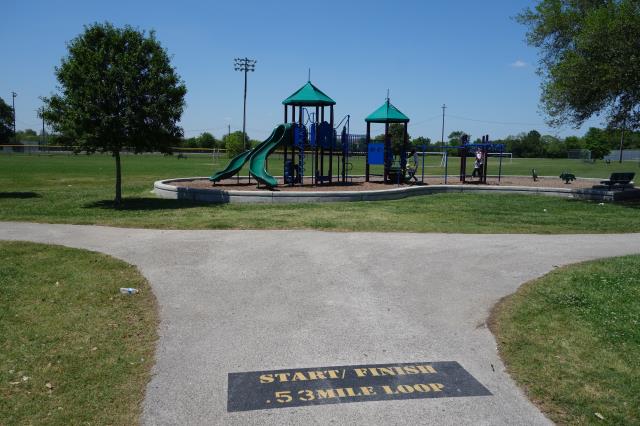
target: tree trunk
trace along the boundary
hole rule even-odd
[[[114,151],[113,155],[116,161],[116,177],[115,194],[114,205],[116,208],[120,208],[122,203],[121,184],[121,168],[120,155],[119,151]]]

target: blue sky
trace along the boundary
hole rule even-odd
[[[409,129],[411,136],[426,136],[435,141],[440,139],[442,103],[448,106],[444,133],[461,129],[476,137],[488,133],[495,139],[535,128],[546,134],[564,136],[583,133],[585,129],[548,129],[539,110],[540,80],[535,71],[537,52],[524,43],[525,29],[512,18],[533,1],[524,0],[434,2],[397,0],[382,3],[370,1],[179,1],[48,1],[11,0],[3,8],[3,23],[0,27],[0,58],[0,97],[11,103],[11,90],[16,92],[17,129],[41,128],[35,111],[41,104],[39,97],[56,91],[54,68],[66,53],[66,43],[83,31],[84,24],[104,21],[156,31],[157,37],[172,57],[173,64],[187,85],[187,105],[181,123],[187,137],[208,131],[219,137],[225,133],[229,122],[233,131],[242,128],[243,75],[233,70],[233,57],[247,56],[258,61],[255,73],[250,73],[247,113],[247,133],[253,138],[263,139],[283,117],[281,101],[305,83],[310,67],[312,81],[336,101],[336,119],[351,114],[351,133],[364,132],[364,117],[383,103],[389,88],[392,103],[411,118]]]

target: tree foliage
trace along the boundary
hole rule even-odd
[[[224,136],[222,141],[230,157],[240,154],[244,151],[244,139],[242,131],[236,131]],[[247,141],[249,144],[250,139],[247,134]]]
[[[391,123],[388,130],[391,142],[391,148],[394,154],[398,155],[401,151],[402,146],[404,142],[404,123]],[[384,134],[379,134],[372,139],[380,141],[384,141]],[[408,133],[407,138],[407,145],[411,144],[411,137]]]
[[[1,97],[0,99],[0,144],[9,144],[13,135],[13,111],[12,107],[7,104]]]
[[[605,115],[608,127],[638,129],[640,125],[640,3],[636,0],[540,0],[534,9],[528,8],[517,17],[519,21],[528,26],[527,42],[541,50],[539,72],[543,78],[541,102],[553,126],[570,123],[579,126],[593,116]]]
[[[39,134],[34,130],[29,128],[29,129],[22,130],[18,130],[16,133],[16,140],[18,141],[35,142],[40,140],[41,138]]]
[[[203,132],[198,138],[198,143],[199,147],[204,148],[213,149],[216,145],[217,141],[214,136],[210,133],[208,132]]]
[[[448,144],[452,146],[458,146],[462,145],[462,138],[465,134],[466,135],[470,138],[469,134],[463,131],[459,130],[451,132],[448,136]]]
[[[85,27],[84,32],[69,43],[68,52],[55,72],[61,92],[44,99],[45,107],[43,115],[55,131],[75,141],[77,149],[92,153],[96,151],[112,153],[116,161],[116,206],[121,203],[120,151],[126,148],[137,153],[149,151],[171,152],[171,146],[178,143],[183,131],[178,125],[184,106],[185,86],[171,65],[168,54],[157,40],[153,31],[148,34],[128,26],[117,28],[108,23],[96,24]]]
[[[181,145],[188,148],[203,148],[210,149],[218,147],[221,145],[221,141],[218,141],[211,133],[207,132],[203,132],[198,136],[184,139]]]
[[[413,138],[411,141],[411,145],[418,147],[421,149],[424,145],[427,149],[430,147],[431,143],[431,139],[427,137],[419,136],[420,137]]]
[[[583,138],[584,144],[586,148],[591,151],[591,159],[601,159],[605,156],[609,154],[611,149],[611,142],[608,142],[607,132],[603,130],[596,128],[591,127],[587,132]]]

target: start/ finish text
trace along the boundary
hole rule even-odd
[[[387,400],[491,395],[492,394],[455,361],[436,362],[362,365],[247,372],[248,373],[230,373],[228,384],[228,411],[240,411],[312,405]]]

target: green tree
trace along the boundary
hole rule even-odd
[[[431,144],[431,139],[427,137],[420,136],[411,140],[411,144],[416,147],[419,147],[421,150],[424,145],[428,150]]]
[[[84,32],[69,43],[68,52],[55,72],[62,92],[44,99],[45,108],[42,114],[56,131],[76,141],[77,149],[92,153],[97,151],[112,153],[116,164],[115,204],[118,208],[122,202],[120,152],[126,148],[138,153],[150,151],[171,152],[171,146],[178,143],[183,131],[178,125],[185,103],[186,88],[170,62],[169,55],[156,38],[153,30],[148,34],[128,26],[117,28],[110,23],[96,24],[85,27]]]
[[[226,150],[229,156],[232,157],[241,153],[244,151],[244,140],[242,131],[235,131],[223,137],[223,143]],[[247,134],[247,141],[251,140],[250,139]]]
[[[541,137],[543,144],[543,156],[546,158],[567,158],[567,151],[565,142],[556,137],[548,135],[545,135]]]
[[[391,148],[394,154],[398,155],[401,151],[404,141],[404,124],[400,123],[391,123],[388,130],[391,142]],[[381,134],[374,137],[374,140],[384,141],[384,134]],[[411,144],[411,138],[409,134],[407,136],[407,145]]]
[[[506,152],[511,152],[515,157],[528,158],[535,158],[542,157],[544,153],[544,147],[541,134],[537,130],[532,130],[527,133],[522,133],[516,136],[509,136],[503,141],[506,145]]]
[[[607,132],[597,128],[592,127],[588,130],[583,139],[585,144],[586,148],[590,150],[592,159],[601,159],[610,153],[610,144],[607,140]]]
[[[181,145],[185,148],[197,148],[198,146],[198,141],[197,137],[193,137],[189,138],[184,138]]]
[[[567,150],[584,149],[585,149],[585,145],[583,139],[579,137],[575,136],[569,136],[565,138],[564,143]]]
[[[198,146],[202,148],[204,148],[211,149],[215,147],[216,143],[217,142],[215,138],[211,133],[205,132],[204,132],[197,138],[198,140]]]
[[[26,130],[21,130],[16,132],[16,140],[19,141],[32,142],[39,141],[40,139],[37,132],[35,130],[31,129],[24,129]]]
[[[527,42],[541,50],[539,72],[543,78],[542,104],[549,117],[549,122],[554,125],[569,123],[579,126],[594,115],[605,115],[608,122],[608,127],[636,129],[640,127],[640,60],[638,44],[640,37],[640,3],[636,0],[540,0],[534,9],[528,8],[517,17],[519,21],[528,26]]]
[[[454,131],[450,133],[448,137],[448,141],[449,145],[454,146],[458,146],[462,145],[462,137],[465,135],[469,136],[469,141],[471,136],[467,133],[463,131],[457,130],[459,131]]]
[[[12,107],[7,104],[1,97],[0,100],[0,144],[9,144],[12,136],[13,136],[13,111]]]
[[[389,126],[389,132],[391,140],[392,149],[395,154],[400,154],[402,147],[404,143],[405,133],[405,125],[402,123],[391,123]],[[411,136],[407,133],[407,145],[411,144]]]
[[[521,147],[522,151],[521,156],[531,158],[539,158],[543,156],[544,148],[541,134],[537,130],[532,130],[522,138],[521,143]]]

